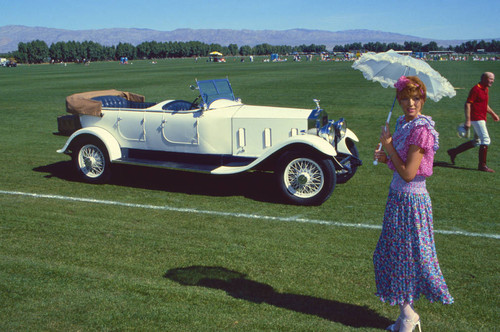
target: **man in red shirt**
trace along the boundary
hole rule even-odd
[[[479,161],[478,168],[480,171],[491,172],[495,171],[486,166],[486,163],[488,146],[491,142],[486,125],[487,114],[489,113],[495,122],[500,120],[499,116],[491,109],[488,103],[489,97],[489,90],[495,79],[494,73],[486,72],[482,74],[480,82],[471,89],[465,104],[465,127],[467,130],[472,126],[474,130],[475,134],[474,140],[469,141],[453,149],[447,151],[450,157],[452,164],[454,164],[456,156],[461,153],[474,147],[479,145]]]

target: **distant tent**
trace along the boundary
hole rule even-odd
[[[224,58],[222,53],[216,51],[212,51],[214,52],[209,53],[209,61],[212,62],[226,62],[225,58]]]

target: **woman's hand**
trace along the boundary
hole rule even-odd
[[[387,122],[385,126],[386,127],[382,127],[382,131],[380,137],[380,143],[375,150],[374,155],[375,160],[376,160],[383,163],[388,163],[389,159],[388,155],[382,150],[382,146],[383,146],[387,153],[392,154],[390,153],[394,153],[395,150],[392,144],[392,136],[389,130],[389,126]]]
[[[387,163],[388,161],[387,155],[386,154],[382,149],[380,145],[378,144],[374,152],[374,160],[376,160],[379,162],[383,163]]]
[[[389,125],[386,123],[385,127],[382,127],[382,131],[380,137],[380,141],[383,146],[387,149],[388,145],[392,147],[392,136],[389,129]]]

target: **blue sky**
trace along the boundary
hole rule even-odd
[[[282,1],[272,0],[179,0],[175,1],[167,0],[98,0],[74,1],[54,0],[47,1],[33,0],[19,0],[17,1],[4,1],[0,7],[0,26],[9,25],[37,26],[75,30],[110,28],[144,28],[165,31],[169,31],[181,28],[206,29],[211,28],[217,29],[282,30],[297,28],[336,31],[355,29],[366,29],[397,33],[438,40],[467,39],[487,39],[500,37],[500,0],[483,0],[480,5],[471,5],[474,1],[466,0],[397,0],[286,0]]]

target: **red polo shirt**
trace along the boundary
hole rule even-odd
[[[485,122],[487,118],[488,96],[488,91],[489,93],[488,87],[484,87],[479,83],[471,89],[468,97],[466,102],[471,104],[471,121],[476,121],[485,120]]]

